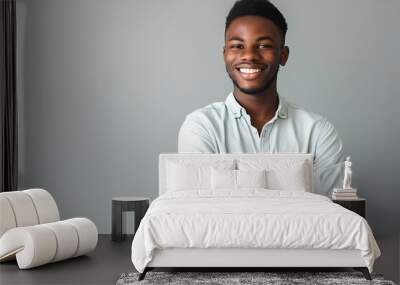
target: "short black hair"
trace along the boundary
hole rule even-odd
[[[255,16],[259,16],[270,20],[281,30],[283,38],[283,43],[285,42],[285,38],[287,30],[288,29],[286,20],[282,14],[270,1],[266,0],[237,0],[231,9],[226,19],[225,30],[225,34],[231,22],[237,18],[244,16],[248,16],[252,15]]]

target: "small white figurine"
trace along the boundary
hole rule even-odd
[[[343,189],[352,189],[351,185],[352,175],[352,171],[351,167],[352,163],[350,160],[350,157],[346,157],[346,159],[344,163],[345,164],[344,175],[343,185]]]

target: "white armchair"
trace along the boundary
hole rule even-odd
[[[28,189],[30,190],[5,192],[0,193],[0,262],[16,259],[20,269],[26,269],[82,255],[94,250],[97,244],[98,234],[97,228],[93,222],[86,218],[76,218],[60,221],[60,217],[57,205],[50,193],[43,189]]]

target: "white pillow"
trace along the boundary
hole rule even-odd
[[[303,191],[308,191],[309,187],[304,164],[300,164],[293,168],[279,169],[275,169],[267,171],[268,189],[280,190]]]
[[[235,160],[221,160],[199,159],[178,159],[176,160],[167,162],[166,167],[166,175],[167,173],[166,184],[167,191],[201,190],[211,190],[211,168],[220,169],[235,169]]]
[[[169,166],[167,185],[167,189],[173,191],[179,191],[199,189],[210,189],[210,167],[205,167],[187,166],[180,164],[171,163]]]
[[[238,159],[238,168],[241,170],[257,170],[266,169],[267,173],[267,189],[280,190],[305,191],[311,191],[310,170],[308,166],[307,161],[303,160],[283,159]]]
[[[237,182],[237,187],[238,189],[243,188],[267,188],[267,173],[265,169],[261,169],[263,170],[236,170]]]
[[[259,170],[239,170],[219,169],[211,168],[211,189],[215,190],[222,189],[238,190],[242,188],[266,188],[267,184],[267,180],[266,173],[265,169]]]
[[[220,189],[232,189],[230,190],[236,189],[236,170],[228,169],[220,169],[212,168],[211,171],[211,189],[215,190]]]

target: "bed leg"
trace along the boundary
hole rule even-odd
[[[143,272],[139,274],[138,281],[140,281],[144,279],[146,274],[148,270],[146,267]]]
[[[360,271],[362,272],[365,278],[365,279],[370,280],[372,280],[371,276],[367,267],[357,267],[353,269],[356,269],[354,270]]]

